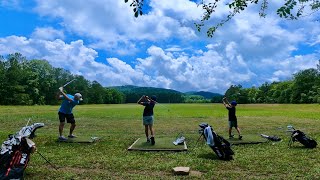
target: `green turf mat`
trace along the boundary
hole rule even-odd
[[[65,141],[56,140],[59,142],[72,143],[92,143],[96,142],[100,140],[100,138],[96,137],[78,137],[74,138],[69,138]]]
[[[187,151],[187,146],[185,141],[184,144],[180,145],[175,145],[174,146],[173,141],[175,141],[175,138],[163,137],[156,137],[155,140],[155,145],[151,145],[151,143],[147,143],[146,140],[146,138],[139,138],[128,148],[129,152],[130,150],[145,151]]]
[[[259,135],[255,134],[245,134],[241,135],[243,136],[241,140],[239,140],[237,135],[234,136],[234,138],[224,138],[227,140],[233,145],[248,144],[254,144],[263,143],[268,141],[267,139],[263,138]]]

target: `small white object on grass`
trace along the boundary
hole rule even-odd
[[[175,175],[189,175],[190,171],[190,167],[176,167],[172,169],[174,170],[173,171]]]

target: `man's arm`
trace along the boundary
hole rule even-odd
[[[59,90],[60,90],[60,94],[67,100],[71,102],[72,101],[74,100],[70,98],[64,93],[63,88],[64,87],[60,87]]]
[[[225,96],[222,100],[225,107],[231,107],[230,103],[229,102]]]
[[[137,102],[139,104],[143,104],[144,100],[145,102],[146,97],[144,94]]]

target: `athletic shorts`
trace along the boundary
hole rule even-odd
[[[143,125],[153,125],[154,119],[154,117],[152,116],[143,116]]]
[[[237,121],[229,121],[229,128],[235,127],[235,128],[239,127],[237,125]]]
[[[67,121],[67,123],[71,123],[71,124],[75,123],[74,115],[72,113],[70,114],[66,114],[59,111],[58,113],[60,122],[65,122],[66,119]]]

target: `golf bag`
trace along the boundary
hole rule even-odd
[[[35,143],[31,139],[35,138],[35,133],[36,129],[43,127],[45,125],[42,123],[35,123],[31,125],[23,127],[20,131],[15,134],[10,134],[7,140],[2,143],[0,155],[0,180],[19,179],[23,179],[23,175],[26,168],[30,159],[30,155],[35,151]]]
[[[199,128],[200,126],[199,132],[205,139],[210,148],[213,150],[220,160],[232,160],[233,158],[234,153],[231,148],[231,144],[225,139],[221,136],[220,136],[214,131],[213,130],[211,126],[210,126],[206,123],[203,123],[199,124]]]
[[[300,142],[302,144],[307,148],[315,148],[317,146],[317,142],[314,140],[310,138],[304,133],[302,131],[293,129],[289,143],[289,147],[290,146],[296,141]]]
[[[280,140],[282,139],[277,136],[270,136],[263,134],[261,134],[261,137],[265,138],[271,141],[282,141]]]

